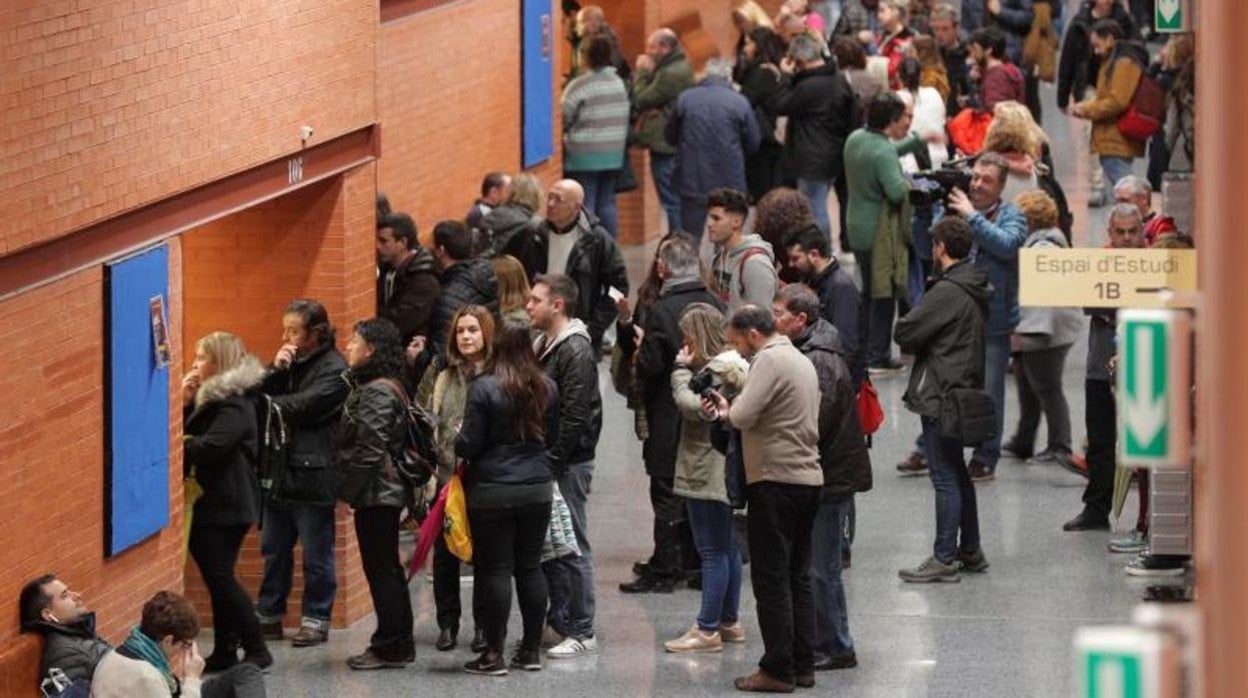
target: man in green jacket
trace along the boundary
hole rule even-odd
[[[680,195],[675,182],[676,148],[666,141],[664,134],[668,118],[680,93],[693,84],[693,72],[674,31],[663,27],[651,34],[647,41],[646,53],[638,56],[632,82],[635,144],[650,150],[650,166],[657,193],[668,219],[669,230],[678,230],[680,226]]]
[[[900,269],[904,281],[907,260],[906,244],[910,223],[905,211],[909,187],[900,167],[899,152],[921,141],[915,136],[907,138],[912,115],[900,98],[892,91],[884,91],[874,97],[868,108],[867,126],[854,131],[846,141],[844,156],[848,195],[847,210],[848,239],[862,276],[862,296],[859,346],[863,349],[868,370],[873,374],[900,370],[901,364],[891,357],[891,328],[895,311],[897,294],[887,279],[874,277],[884,274],[892,277],[890,270]]]

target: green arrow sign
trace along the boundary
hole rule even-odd
[[[1142,669],[1139,655],[1132,654],[1107,652],[1089,652],[1085,657],[1085,674],[1086,698],[1142,698]]]
[[[1163,457],[1167,450],[1167,410],[1165,388],[1167,381],[1167,325],[1162,322],[1133,322],[1126,334],[1125,364],[1130,370],[1125,390],[1126,414],[1125,453],[1154,458]]]
[[[1188,311],[1129,309],[1120,312],[1118,324],[1118,344],[1120,363],[1118,370],[1119,434],[1119,460],[1124,465],[1151,467],[1159,466],[1180,467],[1190,465],[1191,320]]]
[[[1188,31],[1187,18],[1190,13],[1187,3],[1182,0],[1156,0],[1155,9],[1155,28],[1158,33]]]

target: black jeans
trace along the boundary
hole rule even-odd
[[[265,698],[266,692],[262,670],[254,664],[243,662],[223,671],[204,678],[201,687],[201,698]]]
[[[219,648],[226,652],[240,643],[247,654],[255,654],[267,650],[251,598],[236,577],[235,567],[243,539],[250,528],[250,524],[222,525],[201,522],[198,516],[192,522],[189,540],[189,552],[199,568],[205,585],[209,591],[213,616],[214,652]]]
[[[873,298],[871,293],[872,283],[872,257],[870,251],[855,251],[855,260],[861,274],[863,285],[861,291],[859,343],[862,360],[867,367],[883,364],[891,358],[892,328],[898,301],[894,297],[884,298]]]
[[[438,535],[434,541],[432,570],[433,576],[433,590],[437,622],[439,629],[450,629],[458,633],[462,612],[460,575],[461,561],[447,549],[444,536]],[[481,612],[479,598],[474,588],[472,606],[474,627],[480,627]]]
[[[1116,405],[1110,382],[1101,380],[1085,380],[1086,424],[1088,443],[1086,455],[1089,479],[1083,497],[1086,512],[1099,518],[1107,518],[1111,510],[1116,452]]]
[[[414,656],[413,613],[405,574],[399,559],[398,544],[401,509],[396,507],[365,507],[354,510],[354,520],[362,564],[377,618],[377,627],[370,640],[370,649],[380,658],[390,661],[410,660]]]
[[[821,487],[775,483],[763,481],[748,485],[746,491],[749,512],[748,535],[752,556],[751,577],[764,650],[759,666],[770,675],[781,680],[792,682],[796,674],[811,673],[814,662],[813,650],[815,614],[811,579],[812,531],[820,503]]]
[[[1069,345],[1017,354],[1015,374],[1020,406],[1020,419],[1012,442],[1025,452],[1033,449],[1042,411],[1046,421],[1048,432],[1048,449],[1071,452],[1071,429],[1069,409],[1062,386],[1062,378],[1066,357],[1070,349]]]
[[[491,651],[502,653],[506,638],[508,619],[510,615],[513,576],[522,617],[523,633],[521,648],[530,651],[539,650],[548,597],[547,583],[541,568],[541,556],[551,514],[551,502],[507,508],[468,508],[470,529],[476,532],[473,539],[474,573],[474,596],[479,595],[486,642]]]
[[[685,568],[685,548],[683,544],[684,532],[686,525],[686,510],[684,498],[674,493],[674,477],[652,477],[650,479],[650,499],[654,514],[653,530],[654,552],[651,561],[651,571],[655,576],[673,578],[680,576]]]

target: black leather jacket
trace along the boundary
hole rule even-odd
[[[279,408],[291,435],[286,466],[275,478],[276,482],[268,504],[276,506],[310,505],[332,507],[337,500],[338,476],[335,461],[335,446],[341,420],[341,409],[348,392],[348,387],[341,377],[347,366],[345,360],[332,343],[327,343],[306,357],[298,358],[286,369],[271,369],[261,388]]]
[[[598,355],[592,347],[584,323],[574,318],[559,336],[548,345],[544,336],[540,338],[537,348],[538,357],[546,373],[558,387],[559,437],[551,443],[550,455],[555,476],[560,476],[569,465],[593,461],[602,425],[602,403],[598,380]]]
[[[342,426],[337,452],[338,462],[341,475],[340,499],[355,508],[382,507],[401,508],[406,505],[405,491],[392,459],[402,450],[406,436],[406,408],[398,394],[387,382],[369,374],[366,366],[343,375],[351,389],[343,407]]]
[[[452,318],[458,310],[468,305],[481,305],[498,315],[498,280],[488,259],[474,258],[453,264],[442,272],[441,281],[442,287],[430,326],[429,348],[438,358],[444,356]]]

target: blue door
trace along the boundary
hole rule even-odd
[[[552,0],[522,0],[522,146],[523,168],[529,168],[550,158],[554,153],[553,124],[553,60],[555,35],[553,25]]]

